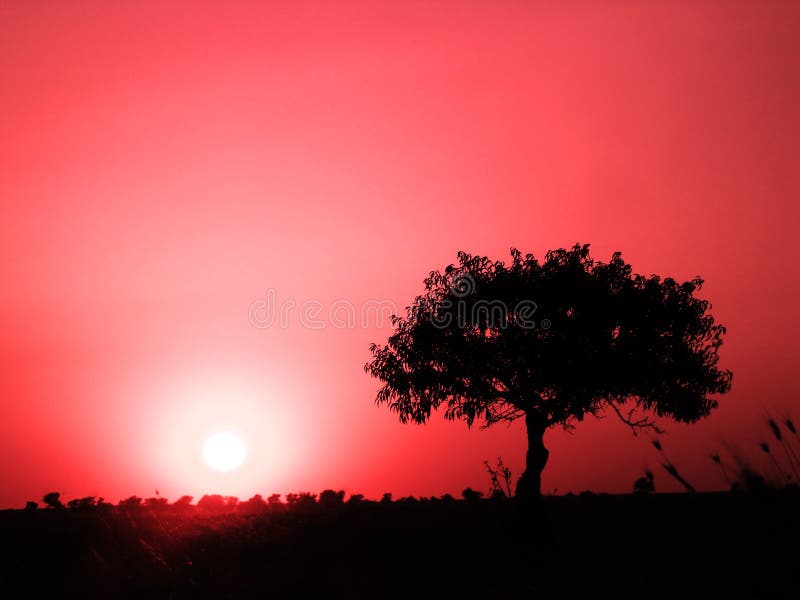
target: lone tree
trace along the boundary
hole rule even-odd
[[[726,393],[731,387],[732,372],[716,368],[725,328],[714,321],[708,302],[694,296],[704,283],[699,277],[681,284],[670,278],[636,275],[618,252],[606,263],[591,259],[588,245],[576,245],[570,249],[549,250],[542,262],[513,248],[509,265],[459,251],[457,264],[432,273],[424,280],[425,290],[407,309],[406,317],[393,316],[394,331],[386,345],[371,344],[372,359],[364,369],[383,382],[375,400],[396,412],[402,422],[426,423],[434,409],[443,408],[446,419],[463,419],[470,427],[477,419],[486,426],[525,417],[528,445],[525,470],[517,484],[516,495],[529,498],[541,495],[541,474],[550,455],[543,442],[544,432],[555,424],[571,429],[576,421],[608,409],[634,430],[656,427],[655,417],[668,416],[680,422],[695,422],[718,405],[711,395]]]

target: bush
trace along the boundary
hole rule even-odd
[[[90,496],[82,498],[70,500],[67,504],[68,508],[75,510],[83,510],[90,509],[95,507],[95,497]]]
[[[183,495],[172,504],[173,507],[182,509],[186,509],[190,508],[192,503],[193,497],[188,495]]]
[[[267,503],[260,494],[256,494],[246,501],[239,504],[238,509],[243,512],[250,513],[258,513],[266,511],[268,505]]]
[[[196,506],[203,511],[214,512],[221,512],[225,511],[226,505],[226,501],[224,497],[218,494],[203,495]]]
[[[482,492],[476,491],[469,487],[468,487],[462,491],[462,496],[464,500],[472,502],[480,500],[483,496]]]
[[[134,495],[120,501],[118,504],[119,507],[126,510],[137,509],[142,505],[143,500],[139,497]]]
[[[151,497],[144,500],[144,505],[148,508],[156,510],[160,510],[164,509],[168,507],[169,503],[167,499],[162,497]]]
[[[337,492],[331,489],[327,489],[319,494],[319,504],[325,508],[336,508],[343,505],[345,492],[341,490]]]
[[[49,508],[54,509],[60,509],[65,507],[60,500],[60,493],[56,492],[51,492],[44,495],[43,500],[44,504]]]
[[[644,475],[636,480],[633,485],[633,492],[639,494],[655,493],[654,476],[650,469],[646,470]]]

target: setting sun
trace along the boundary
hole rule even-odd
[[[540,2],[516,0],[201,0],[0,0],[0,589],[19,589],[24,597],[125,598],[384,598],[627,595],[632,588],[674,597],[689,589],[703,600],[729,596],[798,597],[797,558],[780,540],[800,540],[800,332],[790,307],[800,305],[800,201],[800,0],[633,0]]]
[[[203,457],[207,465],[212,469],[216,471],[225,472],[231,471],[241,466],[245,459],[247,454],[246,445],[240,436],[234,433],[228,432],[221,432],[213,435],[207,438],[203,446]]]

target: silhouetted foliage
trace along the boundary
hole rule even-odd
[[[240,511],[250,513],[259,513],[267,510],[267,503],[260,494],[256,494],[244,502],[240,503],[238,507]]]
[[[462,492],[462,497],[467,501],[473,502],[481,499],[483,495],[480,491],[476,491],[469,487],[466,487]]]
[[[301,492],[299,493],[290,493],[286,495],[286,502],[287,506],[297,509],[306,510],[311,507],[316,506],[316,495],[309,492]]]
[[[459,251],[457,264],[431,273],[424,281],[425,292],[416,298],[405,316],[393,316],[394,331],[385,346],[371,345],[373,359],[364,369],[383,382],[376,399],[397,413],[402,422],[426,423],[432,412],[442,406],[445,418],[465,420],[468,425],[479,419],[487,425],[524,417],[528,436],[526,468],[517,485],[517,494],[530,497],[541,493],[541,474],[549,455],[542,439],[547,428],[557,425],[572,427],[574,422],[609,409],[633,429],[656,426],[652,418],[635,414],[635,408],[688,423],[706,416],[718,403],[710,395],[729,391],[732,373],[717,368],[718,354],[725,330],[709,313],[710,303],[693,295],[703,286],[700,277],[681,283],[667,277],[635,275],[618,252],[606,263],[591,259],[588,244],[571,248],[548,251],[543,261],[512,248],[510,264]]]
[[[512,476],[510,468],[506,467],[503,462],[502,457],[498,457],[496,468],[492,467],[487,460],[483,462],[489,474],[491,483],[490,494],[493,497],[510,497],[512,494]]]
[[[338,492],[330,489],[326,489],[319,494],[319,503],[322,507],[329,508],[336,508],[340,506],[344,503],[344,497],[345,493],[342,489]]]
[[[74,510],[83,510],[90,509],[94,508],[96,504],[96,500],[94,496],[88,496],[90,497],[85,497],[71,500],[67,503],[67,507]]]
[[[677,468],[667,456],[659,440],[654,438],[651,443],[662,456],[664,460],[661,464],[662,468],[674,479],[680,483],[688,492],[692,493],[696,492],[695,488],[680,474]]]
[[[38,503],[34,501],[27,501],[24,510],[29,511],[36,511],[38,508]]]
[[[772,492],[782,489],[797,487],[800,476],[800,459],[797,454],[800,450],[800,438],[790,418],[786,417],[779,421],[768,415],[765,420],[767,429],[775,441],[774,445],[762,439],[756,446],[767,460],[768,466],[767,471],[761,471],[745,459],[741,451],[729,444],[725,444],[732,460],[725,459],[719,452],[710,453],[710,458],[719,468],[724,481],[734,490],[758,493]],[[783,451],[775,451],[778,447]]]
[[[296,500],[296,505],[300,507],[306,507],[315,505],[317,501],[317,495],[310,492],[300,492]]]
[[[156,510],[160,510],[164,509],[169,506],[168,499],[159,496],[157,497],[152,497],[144,499],[144,506],[150,509]]]
[[[586,494],[543,498],[540,511],[519,510],[519,503],[504,499],[402,498],[394,502],[363,501],[326,508],[319,503],[251,514],[241,510],[249,501],[213,513],[188,504],[154,511],[142,504],[133,509],[0,511],[0,561],[5,589],[32,598],[517,598],[642,595],[642,590],[657,590],[656,596],[681,597],[688,590],[710,598],[742,596],[741,591],[754,591],[753,597],[791,597],[797,556],[786,548],[800,531],[796,510],[798,496],[795,490],[777,490],[762,494],[655,494],[621,495]],[[408,563],[409,551],[436,558]]]
[[[119,507],[125,509],[135,509],[141,506],[143,501],[141,497],[135,496],[131,496],[127,498],[122,500],[118,504]]]
[[[65,507],[60,500],[60,493],[56,492],[51,492],[43,495],[43,502],[48,508],[55,509],[60,509]]]
[[[784,425],[790,435],[784,436],[780,424],[772,417],[767,415],[767,424],[779,447],[781,448],[786,459],[786,469],[780,468],[781,474],[785,473],[788,481],[800,482],[800,459],[791,442],[790,434],[797,438],[797,433],[790,418],[785,418]]]
[[[221,495],[217,494],[203,495],[198,502],[197,507],[202,510],[209,512],[223,512],[226,508],[226,499]]]
[[[188,495],[184,495],[179,498],[173,502],[172,507],[184,509],[191,507],[193,499],[193,497]]]
[[[646,469],[643,476],[635,480],[633,487],[633,492],[641,494],[644,493],[651,493],[655,492],[654,475],[649,469]]]
[[[284,503],[281,500],[281,494],[275,493],[269,496],[267,500],[268,508],[273,511],[282,509],[284,507]]]

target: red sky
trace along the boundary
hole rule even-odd
[[[287,327],[255,328],[247,320],[250,304],[274,290],[278,300],[363,303],[372,299],[408,305],[428,272],[454,261],[458,249],[502,259],[512,245],[535,253],[588,241],[599,259],[619,249],[638,272],[708,279],[703,293],[729,331],[721,362],[734,371],[734,388],[708,422],[692,427],[669,426],[662,444],[686,477],[702,489],[724,484],[706,455],[729,440],[748,451],[764,436],[763,410],[798,412],[797,258],[788,245],[797,231],[800,41],[797,5],[791,2],[726,2],[570,2],[224,3],[3,2],[0,8],[0,281],[0,403],[0,506],[15,506],[55,488],[69,497],[198,494],[217,491],[241,496],[334,487],[367,494],[426,495],[489,487],[482,461],[501,455],[519,475],[525,446],[521,426],[484,431],[437,420],[425,428],[401,425],[372,399],[379,384],[363,373],[370,341],[385,341],[389,327],[303,328],[294,313]],[[673,489],[650,446],[611,419],[580,424],[574,435],[551,431],[544,489],[627,491],[646,464],[656,470],[657,489]],[[239,429],[247,438],[251,458],[240,472],[216,476],[201,463],[197,444],[220,427]]]

